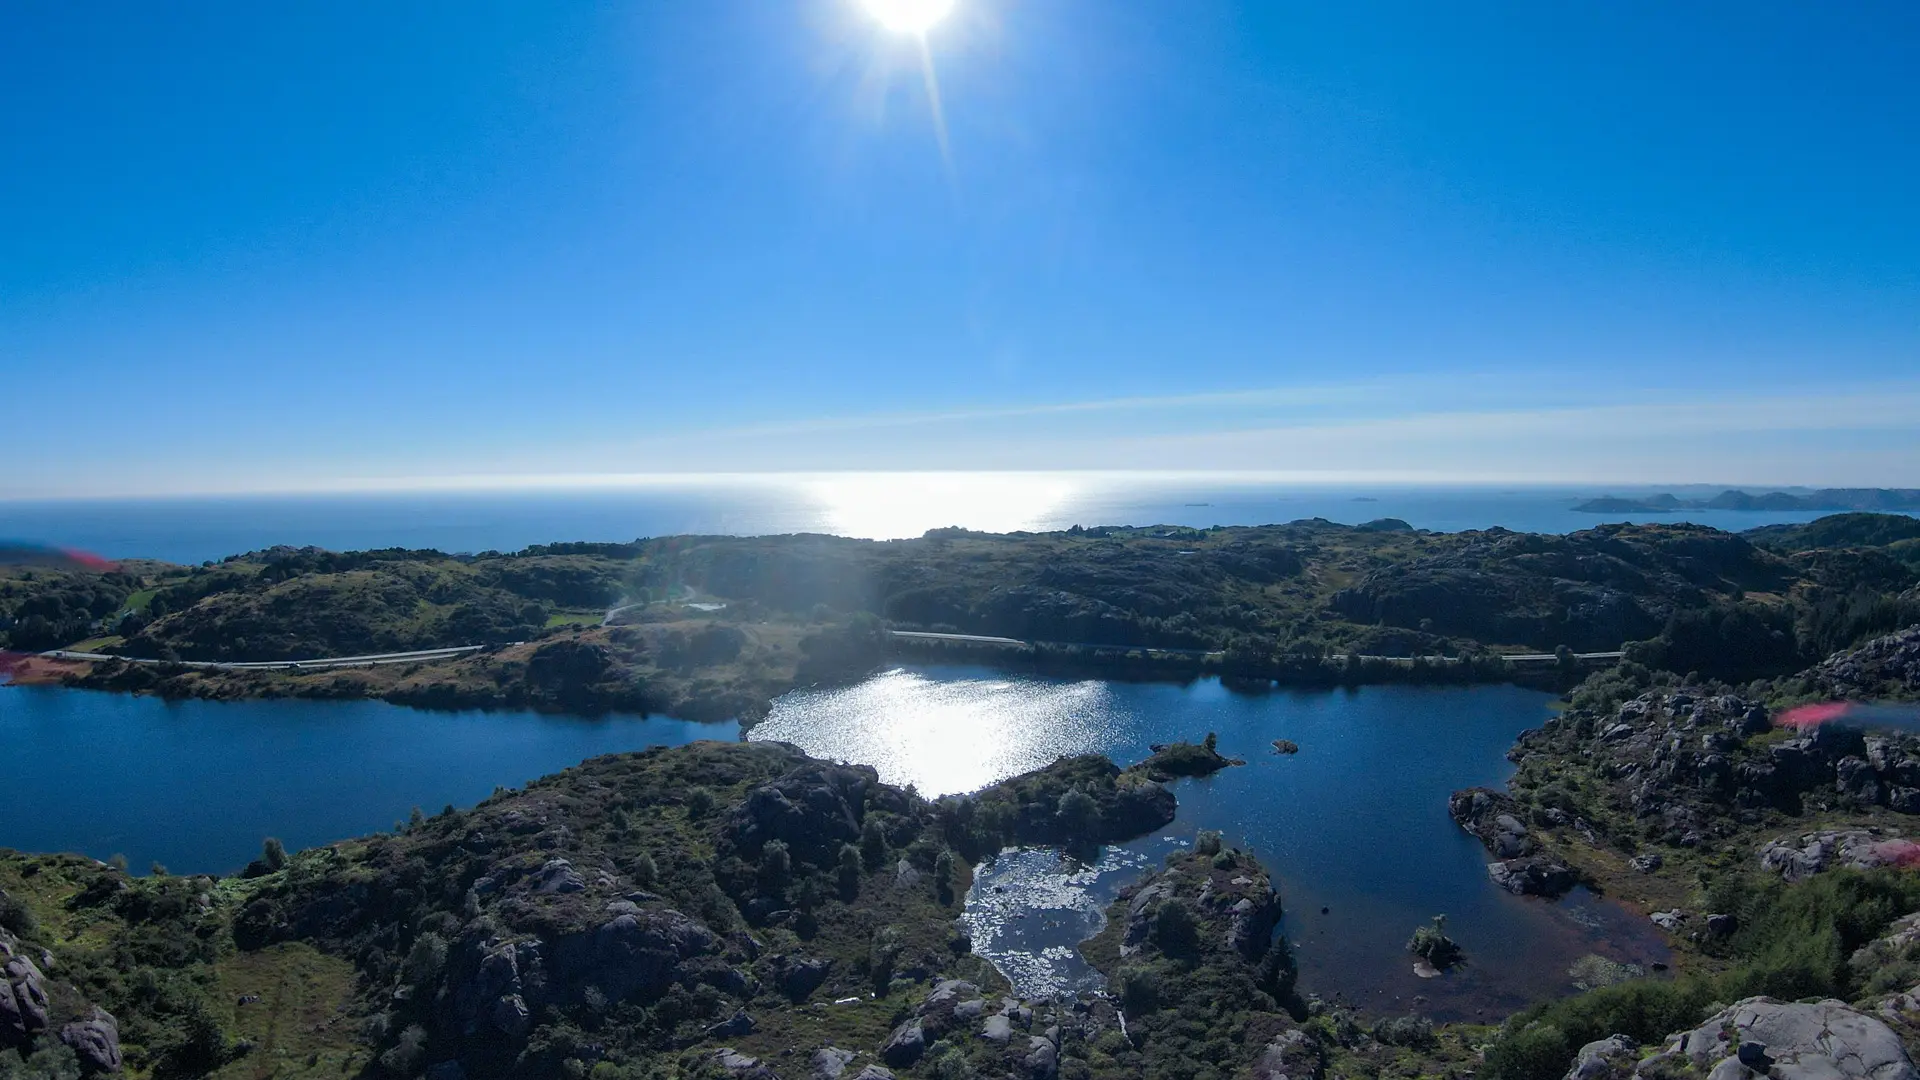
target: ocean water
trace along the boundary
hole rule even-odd
[[[1255,854],[1275,875],[1286,909],[1283,928],[1296,945],[1304,989],[1385,1011],[1420,1010],[1441,1019],[1502,1014],[1530,1000],[1573,990],[1570,966],[1590,953],[1642,966],[1667,959],[1664,947],[1643,916],[1581,893],[1556,903],[1511,896],[1490,883],[1485,849],[1451,822],[1446,809],[1450,792],[1473,785],[1503,786],[1514,768],[1503,756],[1518,733],[1547,719],[1551,695],[1515,687],[1367,687],[1354,690],[1237,692],[1210,678],[1184,684],[1013,677],[985,668],[928,667],[892,669],[850,687],[797,691],[782,697],[749,738],[792,741],[814,755],[874,765],[886,782],[914,785],[925,796],[971,791],[1070,754],[1101,752],[1122,763],[1144,759],[1153,743],[1218,735],[1220,751],[1247,764],[1172,786],[1181,802],[1176,820],[1158,834],[1103,850],[1087,862],[1045,849],[1011,849],[980,867],[968,908],[976,948],[1030,994],[1083,988],[1098,980],[1072,948],[1099,928],[1102,910],[1123,885],[1207,828]],[[1470,956],[1468,965],[1433,981],[1416,977],[1404,945],[1412,931],[1438,913]],[[1270,746],[1279,737],[1297,742],[1299,753],[1279,756]]]
[[[1562,534],[1614,520],[1691,521],[1729,530],[1818,518],[1818,513],[1691,511],[1661,515],[1602,515],[1574,512],[1572,506],[1600,494],[1644,495],[1653,489],[1302,486],[1205,477],[1025,473],[1021,474],[856,474],[832,476],[707,478],[589,489],[0,502],[0,537],[89,550],[111,558],[152,558],[187,564],[282,544],[348,550],[387,547],[429,548],[452,552],[509,551],[555,541],[621,541],[676,534],[757,535],[811,532],[885,539],[920,535],[930,528],[957,526],[991,531],[1064,529],[1073,525],[1253,525],[1320,517],[1350,525],[1393,516],[1425,530],[1454,531],[1495,527]],[[1702,492],[1675,487],[1684,496]]]

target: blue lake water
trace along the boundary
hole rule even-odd
[[[753,535],[810,532],[881,538],[918,536],[930,528],[954,525],[994,531],[1063,529],[1073,525],[1252,525],[1319,517],[1350,524],[1394,516],[1426,530],[1453,531],[1501,526],[1520,531],[1564,533],[1615,520],[1691,521],[1735,531],[1772,523],[1813,520],[1819,513],[1696,511],[1657,515],[1599,515],[1574,512],[1576,503],[1601,494],[1644,495],[1651,489],[1550,487],[1305,487],[1199,477],[1074,474],[958,474],[928,477],[757,478],[661,483],[591,490],[0,502],[0,536],[90,550],[112,558],[140,557],[192,563],[281,544],[347,550],[398,546],[455,552],[506,551],[551,541],[618,541],[677,534]],[[1713,491],[1673,488],[1685,498]]]
[[[1369,687],[1349,691],[1241,693],[1211,678],[1186,684],[1075,681],[1003,675],[985,668],[899,668],[852,687],[797,692],[784,697],[750,737],[792,740],[816,755],[874,764],[887,782],[912,783],[927,796],[972,790],[1071,753],[1102,752],[1123,763],[1142,759],[1154,743],[1218,734],[1220,751],[1247,762],[1204,779],[1177,782],[1179,817],[1157,835],[1104,852],[1091,867],[1051,852],[1011,851],[981,869],[970,904],[977,948],[1034,993],[1084,984],[1089,974],[1070,948],[1099,927],[1099,912],[1119,887],[1206,828],[1223,831],[1227,842],[1254,852],[1276,876],[1287,910],[1284,929],[1297,945],[1303,988],[1384,1010],[1419,1008],[1436,1016],[1496,1015],[1529,999],[1572,989],[1568,966],[1591,952],[1644,965],[1667,957],[1644,917],[1581,894],[1558,904],[1511,896],[1490,884],[1485,850],[1446,815],[1447,794],[1470,785],[1502,786],[1513,769],[1503,756],[1518,733],[1547,719],[1550,695],[1509,686],[1461,688]],[[1415,977],[1404,945],[1413,928],[1440,913],[1472,962],[1437,981]],[[1270,749],[1277,737],[1297,742],[1299,754],[1282,757]]]
[[[1248,762],[1207,779],[1178,782],[1179,818],[1159,834],[1101,852],[1091,867],[1051,851],[1009,851],[982,869],[968,907],[977,946],[1031,994],[1092,984],[1072,946],[1093,933],[1116,890],[1207,827],[1257,854],[1276,875],[1287,909],[1285,930],[1299,946],[1303,988],[1386,1012],[1420,1009],[1439,1018],[1500,1015],[1532,998],[1572,989],[1567,967],[1590,952],[1641,964],[1666,957],[1645,918],[1586,897],[1553,904],[1507,896],[1487,880],[1484,851],[1446,817],[1446,794],[1465,785],[1504,783],[1511,769],[1502,756],[1516,733],[1546,718],[1549,696],[1513,687],[1436,688],[1370,687],[1350,691],[1239,693],[1209,679],[1183,685],[1034,678],[970,667],[895,668],[848,687],[797,691],[781,698],[752,738],[789,740],[818,755],[874,765],[883,778],[930,795],[968,791],[1074,753],[1103,752],[1124,763],[1146,756],[1151,743],[1218,733],[1221,750]],[[696,725],[658,717],[591,720],[508,712],[431,713],[374,702],[182,702],[58,689],[0,687],[0,847],[126,856],[140,870],[156,860],[176,872],[229,872],[246,864],[269,834],[297,849],[389,828],[415,807],[462,806],[598,754],[738,735],[735,725]],[[1438,981],[1416,979],[1402,946],[1413,927],[1442,912],[1472,962]],[[1295,740],[1300,753],[1283,757],[1269,749],[1274,738]]]
[[[0,846],[29,851],[71,851],[103,859],[123,853],[137,872],[157,861],[177,873],[237,871],[258,854],[263,838],[276,835],[294,850],[390,828],[417,806],[431,814],[447,803],[468,807],[501,786],[514,787],[600,754],[707,739],[735,740],[738,726],[631,717],[590,720],[519,712],[431,713],[379,702],[183,701],[48,688],[0,687]]]

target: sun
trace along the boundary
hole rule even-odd
[[[924,35],[952,11],[956,0],[862,0],[863,5],[873,17],[888,29],[896,32]]]

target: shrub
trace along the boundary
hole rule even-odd
[[[1497,1080],[1558,1080],[1566,1072],[1573,1050],[1566,1035],[1553,1025],[1533,1022],[1510,1034],[1504,1033],[1486,1055],[1486,1073]]]
[[[1196,950],[1199,944],[1199,932],[1197,923],[1191,910],[1185,902],[1177,898],[1170,898],[1160,904],[1154,915],[1153,934],[1156,943],[1164,953],[1175,956],[1187,955]]]
[[[1407,943],[1407,950],[1437,968],[1447,968],[1464,960],[1464,953],[1457,943],[1444,934],[1445,915],[1436,915],[1430,924],[1417,928]]]
[[[34,937],[38,930],[38,922],[33,912],[21,901],[0,889],[0,928],[22,937]]]

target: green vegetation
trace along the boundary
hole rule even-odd
[[[185,696],[375,696],[423,706],[665,711],[701,718],[758,717],[771,697],[800,684],[859,676],[889,655],[938,660],[979,655],[955,643],[888,641],[882,628],[1007,637],[1040,643],[1028,651],[994,654],[1003,666],[1154,678],[1216,673],[1230,679],[1317,685],[1533,678],[1566,687],[1579,677],[1570,653],[1631,647],[1642,665],[1739,681],[1786,675],[1835,650],[1920,617],[1916,568],[1888,553],[1908,520],[1844,514],[1846,520],[1798,534],[1755,534],[1766,546],[1708,528],[1682,525],[1607,525],[1562,537],[1488,531],[1445,534],[1306,521],[1264,527],[1072,529],[1061,533],[992,535],[940,529],[914,540],[879,542],[821,536],[668,538],[621,544],[556,544],[469,557],[402,549],[346,553],[274,548],[191,569],[134,563],[111,575],[24,569],[0,579],[0,630],[17,649],[88,643],[100,649],[156,660],[273,661],[490,644],[493,654],[392,668],[236,673],[150,667],[76,672],[81,685]],[[1498,659],[1506,651],[1556,652],[1563,663],[1516,670]],[[534,651],[559,641],[572,650],[534,662]],[[707,612],[673,601],[688,595],[721,605]]]
[[[1408,952],[1418,957],[1433,967],[1442,970],[1462,962],[1465,958],[1464,952],[1456,942],[1445,934],[1445,915],[1435,915],[1430,923],[1416,928],[1406,946]]]
[[[1244,852],[1218,848],[1217,837],[1210,850],[1170,856],[1164,869],[1129,887],[1109,911],[1107,929],[1081,947],[1086,957],[1106,974],[1125,1013],[1130,1038],[1094,1048],[1089,1061],[1095,1073],[1197,1080],[1202,1077],[1239,1075],[1273,1047],[1274,1056],[1317,1067],[1321,1050],[1311,1040],[1299,1039],[1293,1012],[1305,1010],[1294,994],[1294,963],[1285,938],[1268,939],[1281,907],[1259,862]],[[1232,909],[1243,900],[1250,901],[1246,914],[1236,916]]]
[[[1720,972],[1691,974],[1673,979],[1640,979],[1600,988],[1574,997],[1538,1004],[1508,1020],[1487,1056],[1487,1073],[1496,1080],[1558,1080],[1581,1045],[1619,1033],[1645,1044],[1699,1024],[1715,1008],[1745,997],[1762,994],[1788,1000],[1810,997],[1852,998],[1864,991],[1879,988],[1880,965],[1852,966],[1848,961],[1899,916],[1920,908],[1920,878],[1910,872],[1882,870],[1869,873],[1835,871],[1792,886],[1752,876],[1724,876],[1712,887],[1713,901],[1738,917],[1740,928],[1721,950],[1731,966]]]

